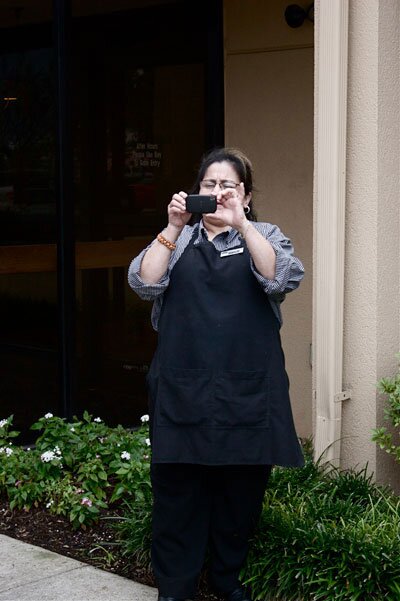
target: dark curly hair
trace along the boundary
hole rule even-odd
[[[199,167],[196,179],[190,192],[192,194],[198,194],[200,189],[200,183],[203,179],[208,167],[214,163],[229,162],[235,170],[239,179],[244,185],[246,195],[253,192],[253,170],[251,162],[243,152],[235,148],[226,147],[224,148],[216,148],[205,154],[202,159]],[[252,197],[248,205],[250,210],[246,215],[247,219],[253,221],[257,220],[253,205]]]

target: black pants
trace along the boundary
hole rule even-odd
[[[209,567],[211,584],[222,594],[239,587],[239,574],[247,555],[250,538],[259,519],[265,490],[271,470],[271,465],[244,465],[212,466],[188,464],[153,464],[151,474],[154,500],[153,515],[152,564],[160,595],[181,598],[193,598],[196,592],[198,580],[208,545],[210,563]]]

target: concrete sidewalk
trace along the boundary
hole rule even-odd
[[[155,601],[157,597],[157,589],[136,583],[129,579],[106,572],[78,561],[14,539],[0,534],[0,601],[151,601]]]

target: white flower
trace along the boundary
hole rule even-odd
[[[44,418],[49,419],[53,417],[53,414],[49,412],[45,414],[44,417]]]
[[[55,459],[58,459],[55,454],[54,451],[47,451],[41,454],[41,460],[44,462],[49,462]]]
[[[55,460],[62,460],[60,448],[57,445],[53,450],[47,451],[41,454],[41,460],[44,462],[49,462]],[[60,467],[62,467],[61,463],[60,462]]]
[[[3,427],[8,424],[8,419],[2,419],[0,422],[0,427]]]
[[[55,501],[51,500],[46,504],[46,508],[52,507],[51,506],[54,502]]]
[[[129,452],[125,451],[124,450],[121,454],[121,458],[124,459],[130,460],[131,456],[131,454]]]
[[[149,438],[146,438],[145,440],[145,444],[148,446],[152,445],[151,444],[151,442]]]
[[[140,419],[142,423],[145,423],[149,421],[149,415],[147,414],[143,415],[142,415]]]
[[[71,432],[75,432],[75,428],[73,427],[71,427],[70,430]]]
[[[30,451],[31,450],[29,446],[27,449],[26,447],[26,451]]]
[[[81,501],[81,504],[86,506],[90,507],[92,506],[92,502],[89,498],[85,497],[83,497]]]
[[[101,444],[104,443],[105,438],[103,437],[99,437],[98,439]]]
[[[101,421],[102,423],[102,419],[99,417],[97,417],[92,421],[100,423]]]
[[[6,446],[5,451],[6,455],[9,456],[13,453],[13,450],[11,448],[7,447]]]

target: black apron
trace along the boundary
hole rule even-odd
[[[165,293],[159,323],[158,346],[147,377],[150,401],[150,431],[153,463],[188,463],[212,465],[241,464],[267,464],[287,466],[303,466],[304,460],[294,426],[288,390],[289,384],[285,368],[278,323],[267,297],[251,270],[249,252],[246,246],[236,246],[237,254],[232,254],[232,248],[224,257],[209,240],[195,245],[193,238],[172,270],[168,289]]]

